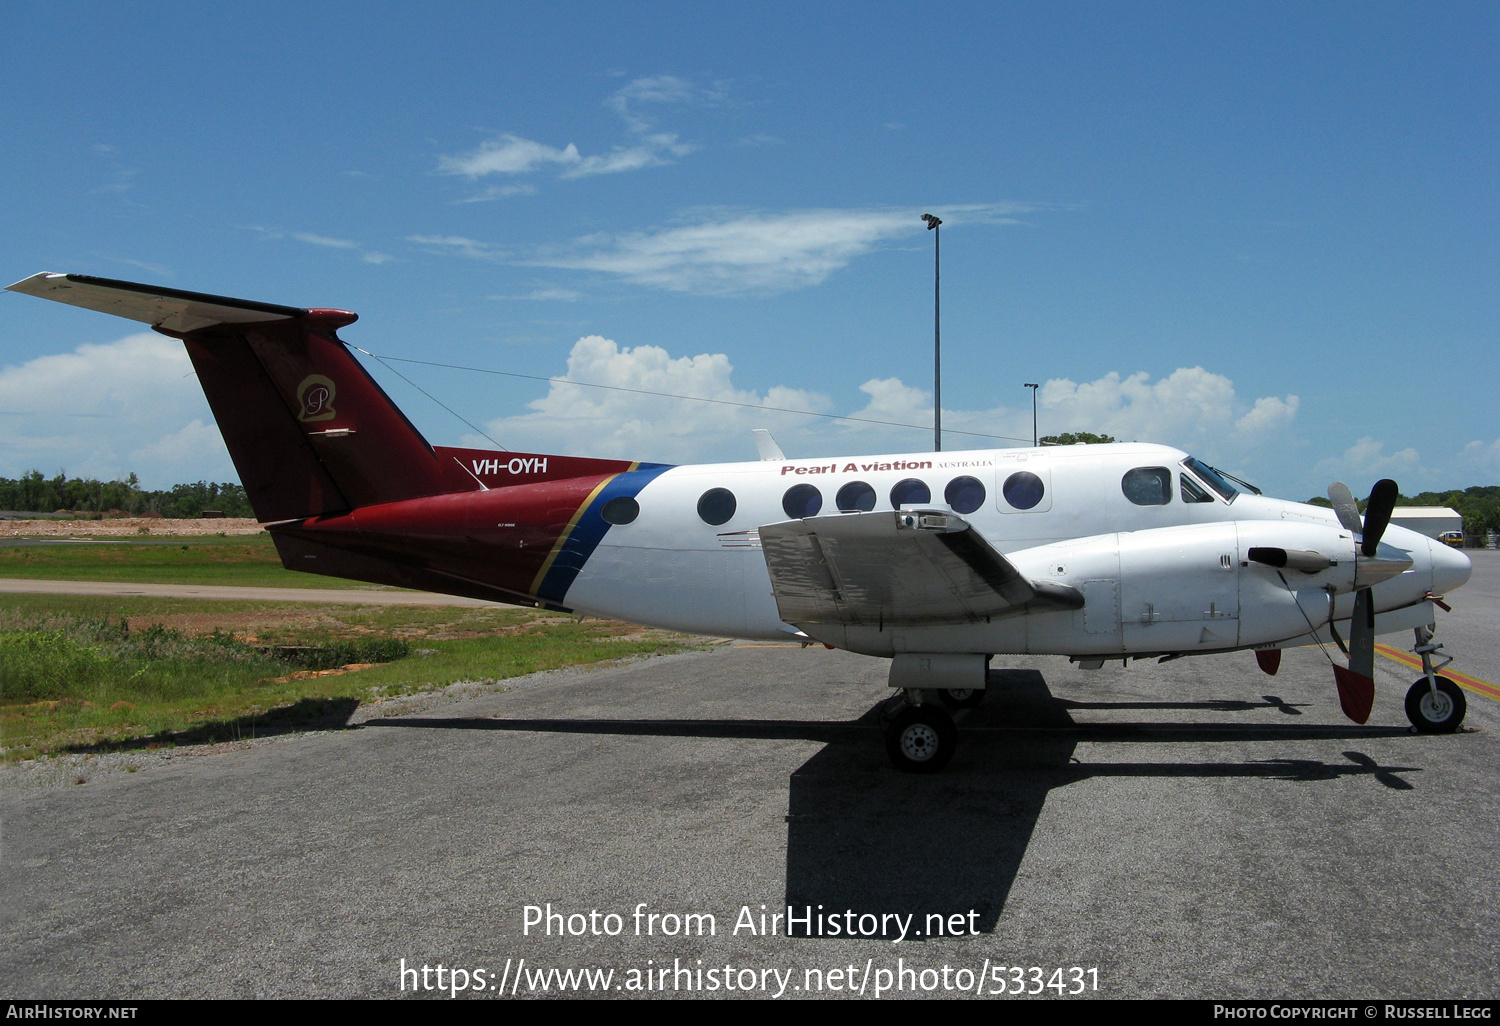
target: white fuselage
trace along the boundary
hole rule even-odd
[[[782,640],[799,632],[780,617],[757,531],[761,526],[788,520],[787,492],[796,485],[816,488],[822,516],[837,515],[840,490],[861,482],[874,490],[874,510],[893,510],[892,489],[901,481],[920,481],[930,495],[902,505],[957,512],[1029,578],[1073,586],[1085,596],[1084,609],[1028,612],[984,622],[941,625],[817,628],[814,639],[876,656],[915,652],[1064,654],[1084,657],[1208,651],[1280,645],[1326,629],[1333,594],[1337,619],[1351,615],[1356,541],[1329,509],[1223,489],[1185,467],[1186,452],[1160,445],[1113,444],[683,466],[663,472],[640,491],[638,518],[609,530],[567,593],[568,607],[699,634]],[[1425,596],[1458,587],[1469,578],[1467,557],[1414,532],[1391,526],[1380,547],[1409,556],[1412,567],[1373,589],[1380,632],[1405,628],[1433,619]],[[1251,546],[1320,551],[1338,564],[1314,575],[1247,561]],[[699,514],[700,499],[711,489],[726,489],[735,497],[733,515],[712,525]],[[978,506],[973,481],[949,491],[958,478],[971,478],[983,487]]]

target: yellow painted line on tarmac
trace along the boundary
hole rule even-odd
[[[1440,671],[1441,676],[1447,677],[1466,689],[1500,702],[1500,687],[1470,675],[1448,669]],[[1375,644],[1376,652],[1392,660],[1414,669],[1421,670],[1422,666],[1420,658],[1410,653],[1382,644]]]

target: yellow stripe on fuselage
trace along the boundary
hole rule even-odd
[[[607,485],[621,474],[617,473],[604,478],[589,494],[577,509],[546,559],[533,581],[529,594],[539,597],[539,588],[559,555],[567,543],[583,514]],[[626,473],[634,471],[639,467],[639,461],[631,463]]]

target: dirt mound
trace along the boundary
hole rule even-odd
[[[40,520],[0,520],[0,538],[19,537],[93,536],[97,537],[149,535],[162,536],[216,535],[251,535],[260,533],[264,528],[252,518],[165,519],[158,515],[151,517],[128,517],[116,519]]]

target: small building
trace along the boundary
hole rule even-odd
[[[1396,507],[1392,512],[1391,523],[1417,532],[1434,539],[1444,532],[1463,530],[1463,519],[1459,513],[1447,507]]]

